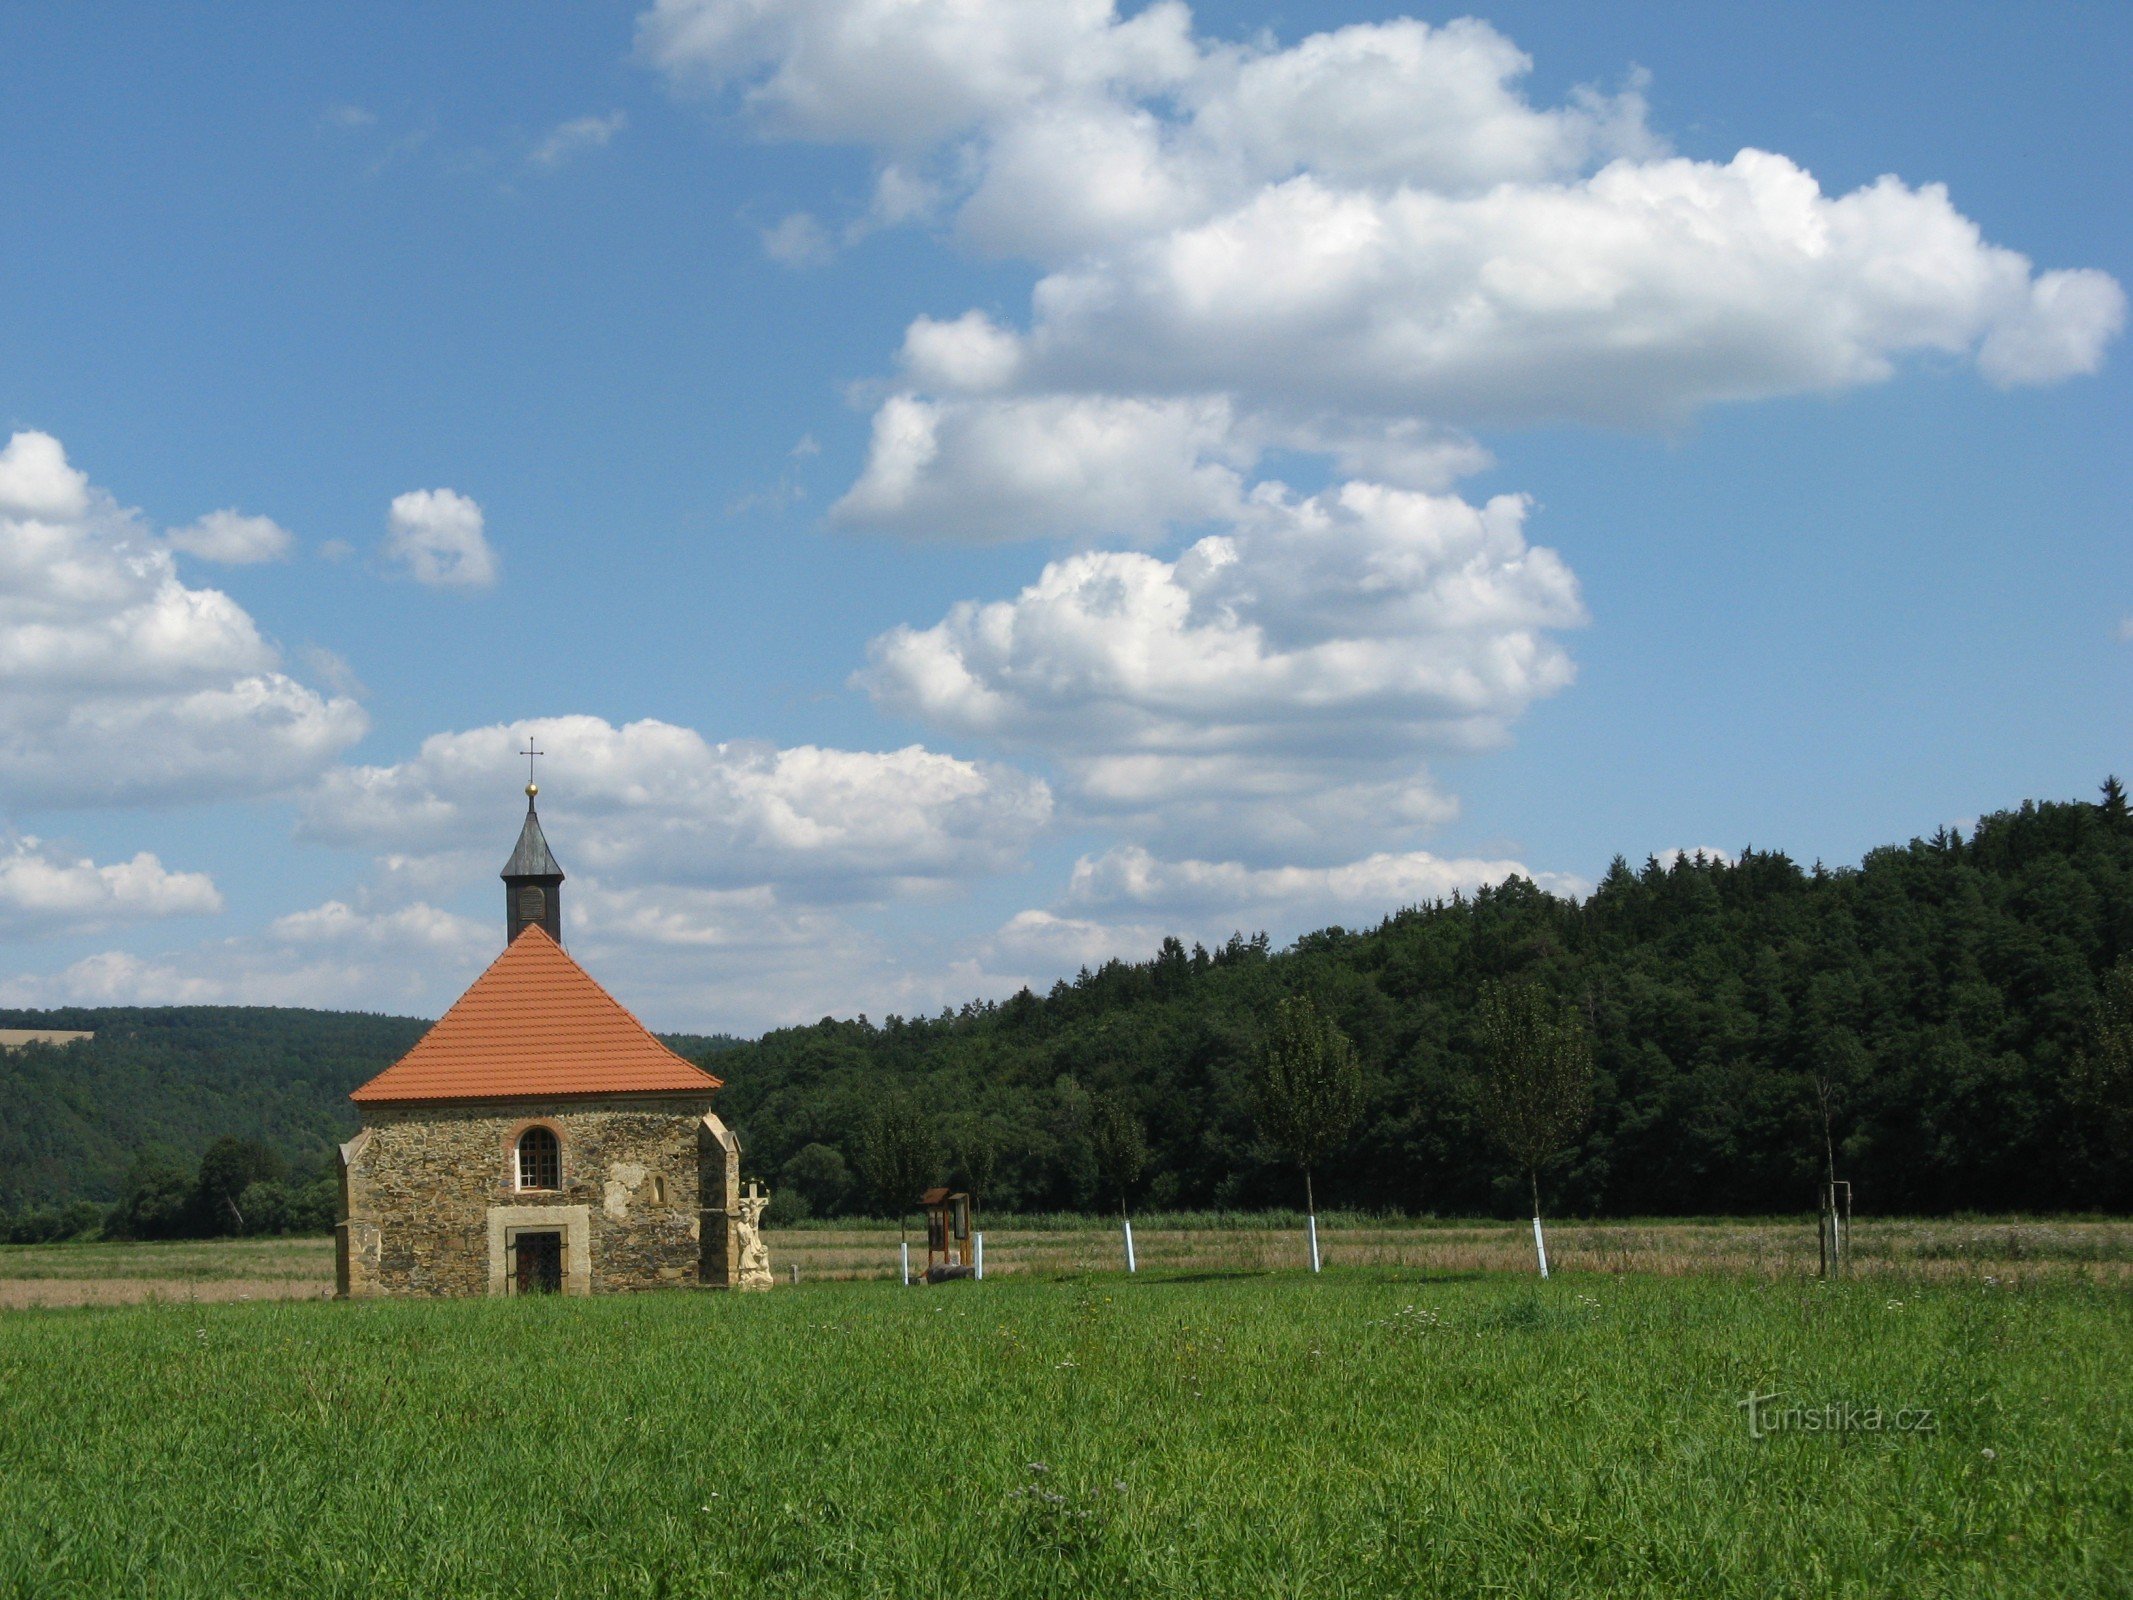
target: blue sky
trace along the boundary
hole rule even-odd
[[[535,733],[574,951],[656,1026],[747,1030],[828,1013],[928,1010],[1185,937],[1352,922],[1517,869],[1574,892],[1623,854],[1751,844],[1832,860],[2027,798],[2084,795],[2127,758],[2133,607],[2122,285],[2132,276],[2123,6],[1496,6],[1476,20],[1355,5],[1043,6],[940,0],[680,0],[642,7],[10,8],[1,20],[0,479],[0,1001],[17,1005],[225,1000],[436,1012],[494,952],[526,731]]]

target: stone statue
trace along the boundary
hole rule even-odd
[[[761,1218],[771,1199],[770,1193],[760,1191],[756,1180],[750,1180],[744,1193],[738,1199],[738,1219],[736,1231],[739,1248],[739,1269],[734,1286],[743,1290],[771,1288],[773,1282],[767,1248],[762,1239],[760,1224]]]

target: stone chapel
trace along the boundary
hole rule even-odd
[[[336,1282],[341,1297],[583,1294],[700,1284],[725,1287],[741,1282],[745,1241],[751,1285],[769,1283],[753,1227],[761,1208],[739,1194],[739,1143],[711,1108],[720,1080],[665,1047],[563,949],[560,892],[565,876],[544,838],[529,781],[527,818],[502,876],[506,892],[507,948],[406,1055],[351,1094],[364,1126],[341,1150]]]

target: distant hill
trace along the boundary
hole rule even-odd
[[[319,1166],[358,1126],[348,1092],[410,1049],[431,1024],[425,1019],[289,1008],[188,1006],[143,1008],[66,1008],[42,1011],[0,1010],[0,1028],[88,1030],[94,1041],[0,1051],[0,1212],[83,1199],[109,1202],[137,1153],[158,1148],[189,1169],[212,1140],[226,1134],[264,1141],[300,1168]],[[681,1035],[666,1042],[700,1060],[738,1042],[721,1036]]]

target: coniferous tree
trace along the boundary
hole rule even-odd
[[[2115,775],[2108,775],[2101,787],[2100,809],[2106,820],[2115,827],[2123,828],[2129,820],[2128,802],[2125,788]]]

